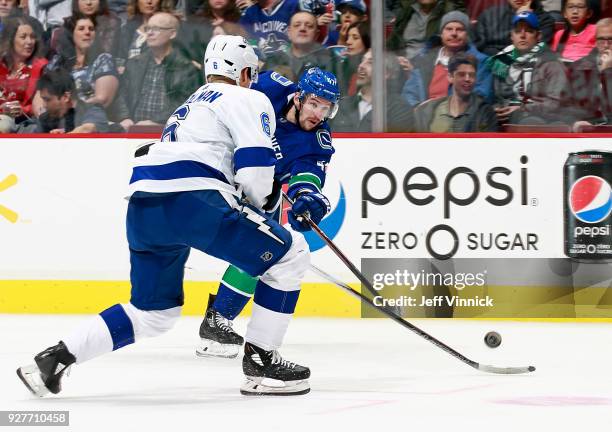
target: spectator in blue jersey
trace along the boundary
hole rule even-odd
[[[245,10],[239,22],[244,28],[248,34],[248,38],[254,40],[262,53],[266,56],[286,50],[289,42],[287,31],[290,19],[299,9],[299,0],[259,0]]]
[[[477,69],[479,65],[474,57],[464,52],[460,52],[450,58],[448,65],[447,79],[453,90],[452,95],[427,100],[416,107],[412,112],[409,123],[411,132],[454,133],[483,132],[494,132],[498,130],[496,114],[492,106],[474,92],[477,79]]]
[[[34,129],[25,129],[20,132],[51,133],[83,133],[108,132],[108,122],[104,111],[100,106],[86,104],[78,99],[74,82],[70,73],[63,69],[57,69],[44,73],[36,84],[45,110],[38,118]]]
[[[477,62],[477,74],[474,91],[492,104],[494,100],[493,87],[493,80],[490,70],[484,64],[488,57],[480,52],[476,48],[469,40],[470,24],[468,16],[462,12],[453,11],[444,15],[440,24],[440,36],[434,37],[423,51],[411,60],[413,69],[403,88],[402,95],[409,106],[415,106],[428,99],[437,98],[447,96],[453,91],[448,79],[448,64],[451,57],[457,53],[464,52],[474,57]]]
[[[172,42],[176,37],[180,21],[173,15],[162,11],[153,15],[149,20],[145,29],[147,36],[147,50],[138,56],[128,60],[121,82],[119,111],[116,115],[125,131],[135,124],[144,125],[163,125],[175,109],[184,102],[189,95],[203,83],[203,77],[201,71],[187,58],[174,48]]]
[[[270,69],[278,65],[288,65],[293,77],[301,76],[302,72],[311,67],[317,66],[327,70],[331,68],[331,53],[316,41],[318,32],[316,16],[308,12],[297,12],[291,18],[288,33],[290,43],[287,52],[276,53],[267,57],[265,65],[265,69]]]

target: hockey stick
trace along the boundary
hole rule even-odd
[[[519,367],[500,367],[481,364],[468,358],[423,330],[407,321],[386,307],[375,305],[373,301],[361,293],[355,290],[346,284],[339,281],[311,264],[311,268],[322,277],[333,283],[358,298],[404,327],[417,334],[435,345],[439,348],[468,365],[480,371],[498,374],[521,374],[535,371],[535,366]],[[365,277],[327,236],[310,218],[307,214],[304,218],[310,226],[326,244],[373,295],[378,295],[376,291],[371,284]],[[291,204],[294,203],[283,190],[283,197]]]

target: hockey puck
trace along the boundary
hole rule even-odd
[[[491,348],[495,348],[499,346],[501,343],[502,339],[500,334],[494,331],[491,331],[486,334],[484,338],[484,341],[487,346]]]

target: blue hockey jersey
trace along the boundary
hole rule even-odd
[[[299,10],[299,0],[282,0],[269,12],[264,10],[256,3],[245,10],[240,20],[240,24],[245,28],[248,33],[250,38],[257,40],[257,46],[266,54],[277,52],[286,49],[288,42],[287,30],[291,16]]]
[[[289,194],[295,190],[307,189],[320,192],[324,185],[327,167],[335,150],[332,145],[331,133],[328,124],[324,122],[312,131],[305,131],[285,118],[287,104],[297,90],[297,85],[283,76],[275,72],[266,71],[260,74],[258,82],[251,87],[267,95],[270,100],[277,118],[276,131],[272,140],[277,161],[275,167],[275,179],[283,183],[289,183]]]

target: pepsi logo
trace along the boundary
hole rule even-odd
[[[575,182],[572,186],[569,193],[569,205],[572,212],[576,218],[583,222],[592,224],[600,222],[608,217],[612,210],[612,189],[607,181],[602,178],[597,176],[590,175],[582,177]]]

